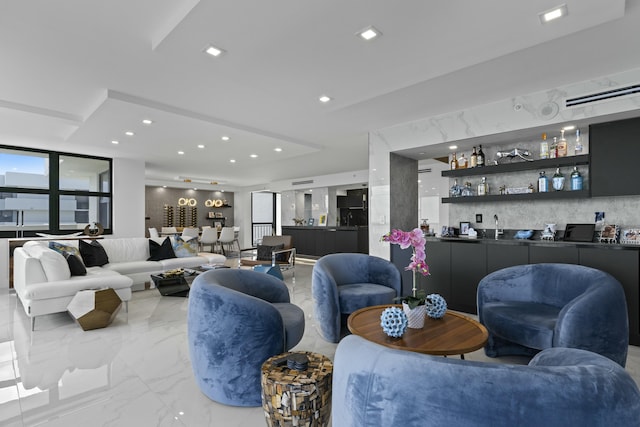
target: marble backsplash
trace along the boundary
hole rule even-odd
[[[499,228],[512,229],[527,229],[542,230],[547,223],[555,223],[558,230],[564,230],[567,223],[595,223],[595,212],[605,212],[605,223],[618,225],[624,228],[640,228],[640,196],[617,196],[615,197],[600,197],[581,199],[540,200],[475,203],[451,204],[449,212],[449,225],[458,227],[460,221],[468,221],[474,229],[478,230],[495,228],[494,214],[499,217]],[[477,214],[482,214],[483,223],[474,222]]]

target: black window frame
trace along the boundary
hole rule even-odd
[[[108,216],[109,215],[110,222],[109,227],[104,227],[104,234],[113,234],[113,159],[97,156],[93,156],[71,153],[5,145],[0,145],[0,149],[20,151],[27,153],[36,153],[48,155],[49,160],[49,189],[14,187],[0,187],[0,192],[7,193],[36,194],[42,194],[49,195],[49,228],[40,230],[36,229],[24,230],[22,237],[36,237],[36,233],[59,234],[67,234],[80,230],[60,229],[60,195],[99,197],[98,198],[106,197],[110,199]],[[59,164],[60,156],[107,161],[109,166],[108,187],[110,191],[94,191],[60,190],[60,169]],[[16,237],[17,231],[5,230],[0,230],[0,238],[9,238]]]

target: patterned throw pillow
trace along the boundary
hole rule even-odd
[[[78,256],[76,257],[81,257],[79,249],[77,247],[67,244],[55,241],[51,241],[50,243],[49,241],[49,248],[54,250],[63,255],[66,253],[73,253],[71,254]]]
[[[185,240],[180,236],[176,236],[173,245],[173,249],[175,254],[177,258],[184,257],[194,257],[198,256],[198,241],[196,237]]]

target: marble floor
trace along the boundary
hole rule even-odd
[[[161,297],[155,289],[134,293],[127,313],[121,312],[108,328],[85,332],[65,313],[45,316],[37,320],[35,333],[29,332],[29,321],[14,294],[7,291],[0,291],[0,426],[127,426],[204,426],[249,427],[266,425],[261,408],[235,408],[212,402],[199,391],[193,379],[187,346],[186,327],[187,300],[183,298]],[[310,285],[312,264],[301,261],[296,268],[296,280],[293,284],[291,272],[285,272],[285,281],[292,294],[292,301],[302,307],[306,314],[306,328],[304,338],[294,350],[314,351],[333,358],[336,345],[323,341],[316,332],[312,312]],[[640,347],[631,346],[626,368],[640,385]],[[527,363],[521,358],[487,359],[481,350],[467,355],[467,359],[500,362]]]

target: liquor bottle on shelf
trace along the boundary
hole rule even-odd
[[[464,197],[470,196],[474,196],[475,195],[470,182],[466,182],[464,187],[462,187],[461,195]]]
[[[579,171],[578,171],[576,166],[574,166],[574,168],[571,174],[570,185],[571,190],[573,191],[582,190],[583,188],[583,179]]]
[[[460,157],[458,159],[458,169],[466,169],[467,167],[467,160],[463,152]]]
[[[576,130],[575,147],[575,155],[579,155],[583,154],[583,147],[580,134],[580,130],[578,129]]]
[[[567,142],[564,135],[564,129],[562,129],[561,132],[561,136],[557,144],[557,157],[566,157],[568,153]]]
[[[557,141],[557,137],[555,137],[554,136],[553,141],[550,147],[549,154],[549,158],[557,158],[557,146],[558,142]]]
[[[482,147],[483,146],[479,145],[479,149],[477,155],[477,165],[478,167],[482,167],[485,166],[485,155],[482,149]]]
[[[486,181],[486,177],[482,177],[481,182],[477,187],[477,195],[479,196],[483,196],[489,194],[489,189],[488,184]]]
[[[559,191],[563,190],[564,186],[565,177],[564,176],[560,171],[559,167],[558,167],[555,172],[552,178],[552,185],[554,189],[554,190]]]
[[[472,153],[470,157],[469,167],[472,168],[478,167],[477,166],[477,155],[476,148],[474,145]]]
[[[542,133],[542,140],[540,144],[540,157],[541,159],[545,159],[549,158],[549,145],[547,141],[547,135],[546,133]]]
[[[458,163],[456,155],[456,153],[454,152],[451,159],[450,164],[450,168],[451,170],[455,170],[458,169]]]
[[[457,179],[454,179],[454,184],[450,189],[450,197],[460,197],[462,189],[461,188],[458,184],[457,181]]]
[[[539,173],[538,182],[538,192],[548,192],[549,190],[548,184],[549,185],[548,179],[544,171],[543,171]]]

